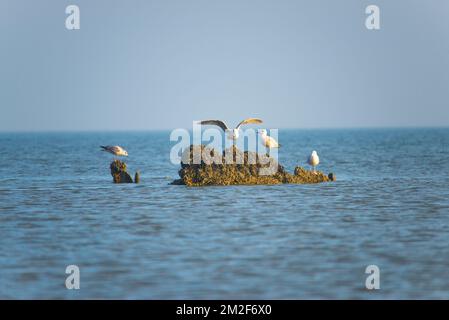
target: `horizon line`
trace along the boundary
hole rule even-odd
[[[162,128],[158,129],[67,129],[48,129],[26,130],[0,130],[0,134],[4,134],[23,133],[65,133],[105,133],[150,132],[164,132],[173,130],[181,128]],[[387,129],[445,129],[449,128],[449,125],[430,126],[416,125],[406,125],[402,126],[369,126],[359,127],[355,126],[339,127],[288,127],[272,128],[270,129],[287,130],[358,130]],[[182,128],[191,131],[193,128]]]

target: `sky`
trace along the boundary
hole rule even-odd
[[[268,128],[334,128],[357,127],[449,126],[449,1],[389,0],[158,0],[69,0],[0,0],[0,131],[25,131],[154,130],[192,127],[192,121],[212,118],[221,119],[233,126],[246,117],[261,117]],[[365,26],[365,8],[372,3],[380,8],[380,30],[368,30]],[[80,30],[66,30],[66,7],[72,4],[78,5],[80,10]]]

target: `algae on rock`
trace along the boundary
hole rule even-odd
[[[243,152],[234,146],[220,153],[213,149],[202,145],[192,145],[182,154],[181,167],[179,174],[180,178],[172,183],[190,186],[229,185],[249,185],[293,183],[300,184],[327,182],[332,180],[322,172],[314,172],[306,170],[300,167],[296,167],[294,174],[288,173],[283,166],[270,156],[248,151]]]
[[[133,181],[131,177],[127,171],[126,170],[126,163],[123,162],[119,160],[114,160],[110,165],[111,174],[113,178],[113,182],[116,183],[133,183]]]

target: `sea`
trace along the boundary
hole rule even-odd
[[[385,128],[381,129],[336,129],[280,130],[277,137],[282,146],[278,153],[280,163],[291,173],[296,165],[307,167],[306,158],[315,149],[321,158],[318,170],[336,175],[336,182],[308,185],[274,185],[189,187],[171,184],[178,176],[179,165],[170,162],[170,151],[176,142],[170,141],[170,131],[126,132],[78,132],[0,133],[0,298],[11,299],[408,299],[449,299],[449,128]],[[121,145],[128,151],[127,166],[132,175],[139,170],[140,184],[114,184],[108,167],[114,156],[100,151],[99,145]],[[68,266],[75,266],[79,272],[79,290],[66,284],[74,274]]]

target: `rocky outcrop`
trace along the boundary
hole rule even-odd
[[[111,174],[113,178],[113,182],[116,183],[133,183],[133,180],[130,175],[126,170],[127,168],[125,163],[119,160],[114,160],[110,165]],[[136,178],[136,183],[138,183],[137,179]]]
[[[275,159],[266,155],[256,153],[247,151],[243,152],[234,146],[220,153],[215,150],[202,145],[195,146],[191,145],[189,149],[185,151],[182,157],[181,166],[179,173],[180,179],[173,181],[173,184],[192,186],[223,185],[243,185],[274,184],[291,183],[300,184],[328,182],[332,180],[329,176],[319,171],[315,172],[309,171],[301,167],[296,167],[293,175],[287,172],[283,166],[277,163]]]

